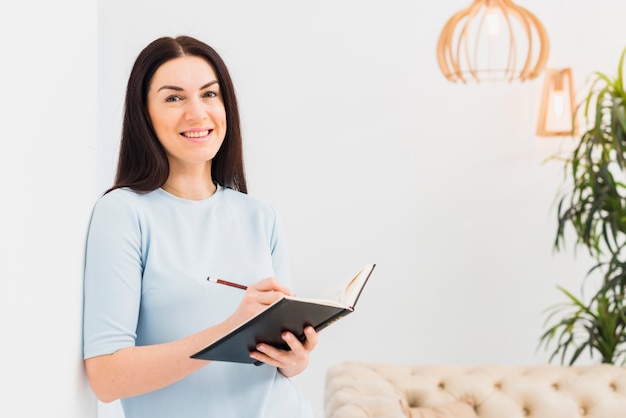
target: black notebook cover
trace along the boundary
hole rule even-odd
[[[318,332],[339,319],[353,312],[356,299],[351,307],[333,306],[322,301],[293,298],[286,296],[268,307],[267,309],[198,352],[192,355],[190,358],[218,361],[261,364],[249,357],[249,353],[255,350],[258,343],[265,343],[283,349],[289,349],[288,345],[282,340],[281,335],[284,331],[289,331],[302,341],[305,339],[304,328],[309,325],[313,326]],[[364,282],[362,287],[358,289],[357,300],[365,284]],[[372,266],[365,280],[371,275]]]
[[[283,298],[271,306],[260,315],[247,322],[240,327],[190,357],[191,358],[219,361],[223,361],[243,363],[253,363],[257,361],[249,357],[249,353],[255,350],[256,345],[262,342],[283,349],[289,349],[281,337],[282,332],[289,331],[302,341],[304,340],[304,328],[309,324],[319,331],[338,319],[353,311],[349,309]]]

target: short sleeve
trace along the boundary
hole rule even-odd
[[[137,213],[129,199],[130,193],[116,190],[102,197],[96,202],[89,225],[86,245],[84,273],[83,347],[84,358],[113,353],[118,350],[135,344],[137,323],[141,293],[142,262],[141,231]]]

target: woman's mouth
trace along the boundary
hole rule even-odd
[[[201,131],[187,132],[183,132],[180,134],[184,136],[187,138],[195,139],[207,136],[213,131],[211,130],[205,130]]]
[[[181,132],[181,135],[188,141],[194,143],[202,143],[208,141],[212,136],[213,129],[206,129],[208,130],[194,131],[189,131]]]

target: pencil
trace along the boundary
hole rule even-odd
[[[207,281],[214,283],[225,285],[245,290],[247,289],[247,286],[241,284],[235,283],[220,279],[211,277],[207,277]]]

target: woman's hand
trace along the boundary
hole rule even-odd
[[[232,315],[227,320],[230,324],[231,329],[243,323],[251,318],[285,295],[291,295],[290,290],[279,282],[276,278],[268,277],[247,287],[247,289],[239,305]]]
[[[263,343],[256,345],[256,351],[250,352],[250,357],[261,362],[277,367],[282,374],[288,378],[296,376],[307,368],[310,354],[318,343],[318,335],[313,327],[309,326],[304,329],[305,340],[302,344],[291,332],[284,332],[282,335],[283,340],[288,344],[291,350],[282,350]]]
[[[282,337],[291,350],[282,350],[266,344],[258,344],[255,351],[251,352],[250,356],[256,360],[277,367],[281,373],[287,377],[293,377],[305,370],[309,362],[309,355],[318,343],[318,334],[311,326],[305,328],[305,341],[301,342],[290,332],[283,333]],[[269,277],[249,286],[241,302],[229,320],[233,326],[237,326],[246,321],[285,295],[291,295],[290,291],[275,278]]]

